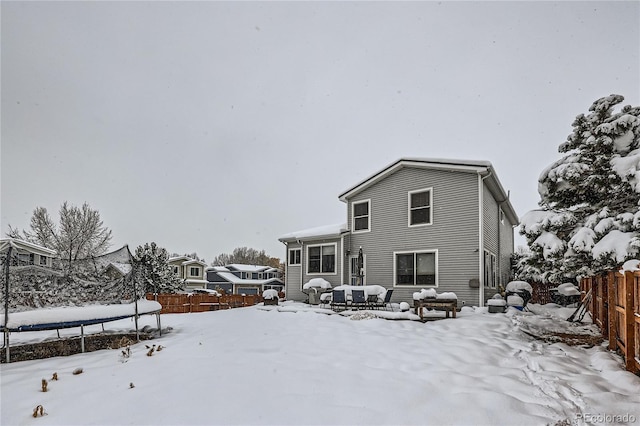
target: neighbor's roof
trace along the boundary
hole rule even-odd
[[[477,173],[487,179],[485,181],[488,188],[501,206],[513,224],[519,223],[519,219],[508,197],[507,193],[502,186],[492,165],[489,161],[477,160],[444,159],[432,158],[424,158],[409,157],[402,158],[390,164],[339,195],[339,199],[344,202],[349,198],[359,193],[372,185],[403,168],[417,168],[450,170]]]
[[[311,239],[316,239],[320,237],[338,237],[347,231],[346,223],[340,223],[307,229],[294,232],[283,235],[278,240],[282,242],[287,241],[291,241]]]
[[[271,282],[275,282],[282,283],[280,279],[276,278],[262,279],[246,279],[240,278],[234,274],[230,272],[217,272],[217,275],[230,283],[237,284],[248,284],[261,285],[266,284]],[[221,284],[218,282],[208,282],[214,284]]]
[[[208,265],[204,262],[197,260],[191,258],[187,256],[178,256],[176,257],[172,257],[168,259],[167,260],[168,263],[180,263],[180,265],[187,265],[195,263],[205,266]]]
[[[32,252],[43,255],[54,256],[56,255],[56,251],[35,244],[24,240],[13,238],[8,238],[4,239],[0,239],[0,252],[6,252],[10,246],[18,250],[20,250]]]
[[[236,271],[247,272],[262,272],[270,268],[269,266],[260,265],[238,264],[230,264],[226,265],[226,267],[231,270],[232,269]]]

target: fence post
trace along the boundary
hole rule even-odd
[[[617,284],[616,285],[617,279],[615,271],[610,271],[610,280],[608,280],[608,297],[607,295],[608,303],[608,324],[609,346],[609,350],[617,350],[617,344],[616,340],[617,336],[616,325],[617,321],[616,310],[616,299],[615,299]]]
[[[637,371],[634,356],[635,358],[635,340],[634,317],[634,311],[633,307],[634,303],[634,276],[633,272],[625,271],[625,292],[624,296],[625,300],[625,324],[623,325],[625,328],[625,353],[624,353],[626,368],[629,371],[636,373]]]

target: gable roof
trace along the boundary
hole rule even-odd
[[[351,187],[339,195],[339,199],[344,202],[348,202],[348,199],[352,197],[383,179],[403,168],[416,168],[458,171],[472,173],[476,173],[486,179],[485,182],[489,190],[498,202],[509,219],[514,225],[519,223],[519,219],[510,201],[507,193],[502,186],[492,165],[489,161],[475,160],[463,160],[428,158],[407,157],[399,159],[355,185]]]
[[[26,251],[40,255],[53,257],[56,256],[56,251],[49,249],[45,247],[34,244],[24,240],[13,238],[7,238],[5,239],[0,239],[0,252],[6,252],[10,246],[11,247],[22,252]]]
[[[178,264],[182,266],[186,266],[192,264],[198,264],[203,266],[207,266],[206,262],[204,262],[197,260],[191,258],[187,256],[179,256],[175,257],[172,257],[168,259],[167,260],[168,263],[173,264]]]

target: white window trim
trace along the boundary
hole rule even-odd
[[[437,249],[432,249],[430,250],[416,250],[394,251],[393,254],[393,286],[403,288],[416,288],[420,287],[425,288],[439,288],[439,254]],[[407,285],[397,284],[397,254],[419,254],[421,253],[435,253],[435,285],[419,285],[415,284],[411,285]]]
[[[338,260],[339,260],[337,248],[337,243],[332,243],[320,244],[306,245],[306,263],[307,261],[306,270],[306,275],[312,275],[316,276],[323,275],[337,275],[338,265]],[[309,256],[309,249],[315,247],[332,246],[330,245],[334,246],[334,252],[335,260],[334,271],[333,273],[317,272],[308,272],[309,267],[308,263],[310,259]],[[320,267],[320,271],[322,271],[322,255],[321,253]]]
[[[433,224],[433,187],[427,187],[429,188],[424,188],[416,190],[409,191],[407,197],[407,211],[408,215],[407,220],[408,227],[417,227],[428,226]],[[415,193],[428,192],[429,192],[429,223],[411,224],[411,195]]]
[[[189,277],[199,277],[201,276],[200,271],[200,267],[189,267]],[[198,274],[192,274],[192,269],[196,269],[198,270]]]
[[[299,263],[288,263],[289,266],[296,266],[298,267],[302,265],[302,249],[300,248],[292,248],[288,250],[288,262],[291,258],[291,252],[294,251],[300,251],[300,259]]]
[[[351,229],[353,234],[358,234],[362,233],[371,232],[371,199],[361,200],[352,202],[351,207]],[[368,206],[368,213],[367,217],[368,221],[367,225],[367,229],[359,230],[355,230],[355,210],[354,206],[357,204],[362,204],[367,202]]]

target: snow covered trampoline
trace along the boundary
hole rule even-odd
[[[139,333],[137,319],[139,315],[156,314],[158,330],[161,330],[160,318],[161,304],[155,301],[141,299],[135,302],[126,304],[100,305],[93,305],[78,307],[61,307],[10,313],[5,325],[5,316],[3,311],[0,321],[0,329],[4,336],[4,346],[6,353],[6,361],[10,363],[10,354],[9,333],[15,332],[57,330],[69,328],[80,327],[82,352],[84,352],[84,326],[100,324],[133,317],[136,325],[136,334]]]

